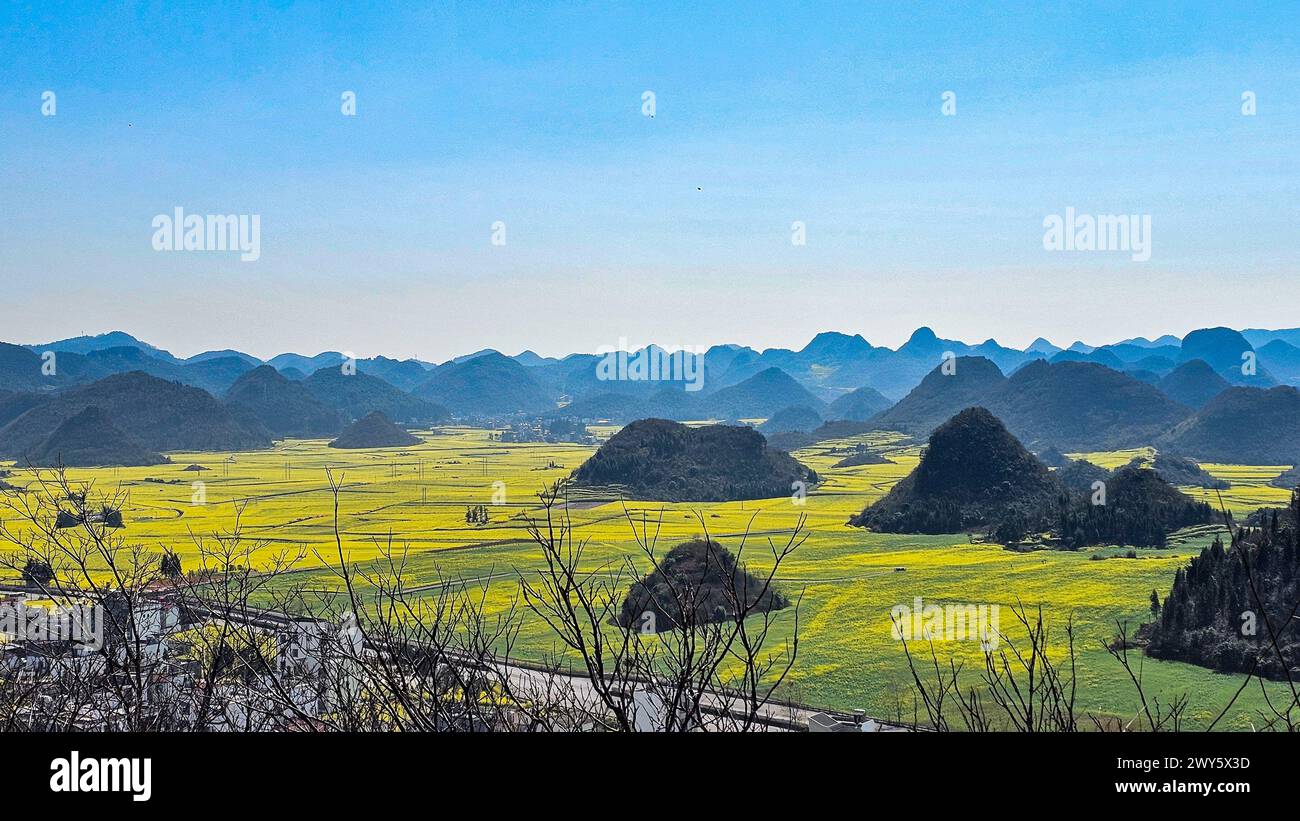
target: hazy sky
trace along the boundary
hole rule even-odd
[[[895,347],[922,323],[950,338],[1024,345],[1037,336],[1095,343],[1209,326],[1300,326],[1297,249],[1300,232],[1300,5],[1289,3],[1056,4],[1016,11],[1013,4],[571,3],[459,3],[401,10],[389,3],[327,10],[295,2],[207,9],[207,3],[146,3],[96,11],[35,1],[4,4],[0,20],[0,339],[25,343],[121,328],[181,355],[231,346],[259,355],[329,349],[439,360],[484,347],[552,354],[629,344],[801,346],[819,330],[843,330]],[[229,252],[155,252],[152,219],[179,206],[191,213],[261,215],[261,258],[250,263]],[[1044,251],[1043,218],[1071,207],[1078,213],[1150,215],[1151,260],[1135,263],[1126,252]],[[356,92],[356,117],[341,113],[342,92]],[[42,92],[55,92],[56,116],[42,116]],[[943,92],[956,93],[956,116],[942,115]],[[806,246],[791,243],[793,221],[806,224]],[[506,223],[506,245],[491,244],[493,222]],[[641,114],[644,91],[655,93],[655,118]],[[1244,91],[1255,93],[1257,115],[1242,115]]]

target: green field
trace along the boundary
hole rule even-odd
[[[1092,553],[1126,553],[1108,547],[1092,551],[1015,553],[996,545],[968,543],[966,536],[900,536],[866,533],[844,522],[915,467],[919,448],[883,432],[854,438],[886,450],[895,463],[835,469],[831,448],[851,441],[826,442],[795,454],[825,479],[800,505],[790,498],[734,503],[628,504],[632,515],[661,520],[660,551],[703,530],[733,548],[747,527],[752,531],[745,558],[762,567],[768,537],[780,542],[803,515],[811,537],[783,566],[779,581],[792,598],[799,597],[799,658],[789,694],[808,704],[845,709],[859,707],[887,719],[907,694],[908,674],[899,643],[890,636],[890,609],[920,597],[928,604],[999,604],[1003,630],[1012,626],[1011,605],[1043,606],[1056,636],[1071,615],[1078,629],[1080,705],[1087,710],[1128,720],[1140,709],[1126,674],[1101,646],[1122,619],[1134,627],[1144,619],[1151,589],[1166,595],[1175,570],[1213,538],[1208,529],[1178,535],[1167,550],[1141,550],[1137,559],[1092,560]],[[239,504],[246,538],[258,539],[263,559],[274,553],[302,554],[293,582],[316,591],[337,591],[340,582],[322,565],[334,557],[332,505],[325,468],[342,481],[341,523],[348,559],[363,565],[379,556],[388,539],[410,551],[407,586],[435,591],[442,580],[472,580],[484,587],[489,609],[506,609],[517,594],[519,575],[533,572],[541,554],[527,539],[526,519],[537,512],[537,491],[574,470],[594,449],[581,445],[501,444],[485,430],[451,427],[422,433],[425,444],[405,449],[339,452],[318,441],[287,441],[270,450],[230,454],[170,454],[174,464],[147,468],[69,470],[71,479],[93,482],[99,491],[129,493],[124,534],[144,547],[177,551],[188,570],[197,562],[195,538],[231,528]],[[1243,681],[1188,665],[1145,660],[1142,672],[1148,691],[1165,701],[1186,693],[1193,726],[1215,716]],[[644,568],[620,503],[571,503],[569,512],[579,537],[588,540],[590,568],[617,571],[629,560]],[[1288,493],[1267,484],[1286,468],[1205,465],[1210,472],[1234,483],[1222,498],[1238,514],[1285,501]],[[540,659],[558,652],[544,626],[532,618],[523,624],[514,653]],[[1259,724],[1264,695],[1252,684],[1220,727],[1241,729]],[[939,643],[940,653],[961,657],[972,671],[983,664],[976,642]],[[486,504],[492,520],[482,527],[465,524],[465,507]],[[1139,451],[1086,455],[1098,464],[1117,467]],[[777,615],[779,642],[793,632],[794,611]],[[204,504],[194,504],[194,481],[203,481]],[[25,471],[14,468],[16,485],[31,480]],[[183,471],[192,462],[210,469],[200,473]],[[1190,491],[1215,504],[1214,491]]]

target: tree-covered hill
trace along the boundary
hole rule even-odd
[[[76,387],[31,408],[0,429],[0,455],[21,460],[44,441],[63,422],[91,405],[100,408],[116,426],[151,451],[247,450],[270,446],[270,437],[263,431],[251,430],[239,422],[225,406],[204,390],[161,379],[141,372],[113,375],[88,385]]]
[[[1065,545],[1074,548],[1095,545],[1109,545],[1157,547],[1167,544],[1167,534],[1184,527],[1212,522],[1212,510],[1207,504],[1195,501],[1168,483],[1154,470],[1126,465],[1104,480],[1104,496],[1095,496],[1092,492],[1076,498],[1068,508],[1062,511],[1056,529]]]
[[[292,381],[268,365],[261,365],[242,375],[226,393],[225,403],[237,417],[248,425],[260,425],[276,438],[292,437],[309,438],[334,435],[342,428],[343,421],[339,412],[315,399],[302,383]]]
[[[767,434],[786,432],[809,432],[819,427],[822,423],[822,417],[814,410],[805,406],[794,406],[785,408],[775,413],[759,427],[760,432]]]
[[[1204,461],[1234,464],[1284,465],[1300,463],[1300,391],[1292,387],[1280,386],[1269,389],[1233,387],[1220,393],[1190,418],[1179,424],[1158,440],[1160,447]]]
[[[61,422],[43,442],[27,454],[26,461],[34,466],[49,467],[147,466],[169,462],[165,456],[148,450],[114,424],[109,416],[98,407],[90,406]]]
[[[1199,409],[1220,393],[1230,387],[1230,383],[1217,373],[1208,363],[1200,359],[1194,359],[1183,363],[1161,379],[1156,386],[1172,399],[1194,409]]]
[[[648,419],[631,423],[612,437],[572,474],[578,486],[616,486],[630,498],[664,501],[724,501],[791,496],[798,481],[809,487],[817,481],[817,475],[788,454],[769,447],[763,435],[751,428],[720,425],[693,427],[662,419]]]
[[[1296,607],[1300,599],[1300,546],[1297,542],[1297,523],[1300,519],[1300,491],[1293,494],[1289,510],[1271,512],[1257,529],[1239,531],[1230,550],[1218,539],[1176,574],[1171,589],[1158,610],[1156,620],[1138,633],[1147,640],[1146,652],[1154,658],[1183,661],[1226,672],[1256,674],[1270,679],[1296,678],[1300,673],[1300,632],[1297,628]]]
[[[401,447],[419,444],[421,440],[395,424],[378,411],[374,411],[345,428],[338,438],[329,443],[329,447],[341,449],[352,449]]]
[[[389,419],[408,424],[433,424],[448,420],[451,414],[446,407],[411,395],[378,377],[364,372],[345,373],[339,366],[320,368],[301,382],[311,396],[323,404],[340,412],[346,421],[359,419],[374,411],[382,412]]]
[[[675,546],[661,559],[653,572],[632,585],[621,606],[617,621],[624,628],[658,632],[732,620],[740,613],[749,614],[778,610],[789,606],[789,598],[736,563],[734,555],[716,541],[696,539]]]
[[[826,418],[833,420],[865,421],[890,408],[894,403],[878,391],[870,386],[865,386],[856,389],[837,398],[829,404],[826,413]]]
[[[1045,527],[1064,492],[1059,482],[987,409],[975,407],[963,410],[934,431],[916,469],[892,488],[887,495],[850,520],[850,524],[882,532],[941,534],[995,528],[1002,522],[1013,519]]]

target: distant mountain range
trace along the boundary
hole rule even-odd
[[[1121,370],[1166,374],[1182,362],[1201,358],[1232,383],[1266,387],[1276,384],[1300,384],[1300,328],[1280,330],[1211,328],[1195,330],[1182,339],[1168,334],[1152,340],[1140,336],[1096,347],[1077,341],[1062,348],[1041,337],[1022,350],[1002,345],[992,338],[976,345],[939,337],[930,329],[922,326],[898,349],[874,346],[863,337],[836,332],[821,332],[800,350],[772,348],[761,351],[738,344],[716,345],[701,355],[705,386],[714,390],[738,383],[769,367],[780,368],[827,401],[867,385],[893,400],[900,399],[927,374],[946,351],[955,356],[982,356],[1008,374],[1032,360],[1091,361]],[[578,353],[551,359],[527,350],[510,358],[494,350],[486,349],[454,358],[441,365],[414,359],[398,360],[380,356],[357,360],[357,367],[409,392],[443,366],[467,363],[486,356],[511,359],[526,368],[534,380],[548,392],[573,397],[603,392],[651,393],[635,383],[601,383],[594,370],[600,354]],[[264,362],[257,357],[232,349],[205,351],[184,360],[120,330],[96,336],[83,336],[22,347],[36,354],[50,351],[80,355],[129,347],[156,361],[178,366],[233,358],[242,359],[249,368]],[[278,370],[293,369],[305,375],[344,363],[344,354],[336,350],[310,355],[284,352],[265,362]],[[1252,377],[1241,374],[1244,353],[1256,353],[1257,373]],[[177,380],[192,383],[195,371]],[[633,357],[647,349],[628,352]]]
[[[512,357],[487,348],[439,364],[382,357],[348,360],[342,352],[278,355],[265,362],[239,350],[221,349],[181,358],[121,331],[24,346],[0,343],[0,454],[24,453],[40,444],[59,422],[87,405],[82,392],[101,393],[98,383],[123,374],[148,375],[162,383],[201,389],[225,414],[209,442],[244,447],[286,436],[335,436],[349,423],[377,410],[399,424],[433,424],[454,418],[475,421],[537,416],[623,423],[645,418],[677,420],[770,420],[764,431],[783,439],[805,441],[838,422],[858,422],[922,437],[966,406],[988,407],[1026,446],[1081,451],[1156,444],[1196,458],[1282,463],[1300,457],[1288,425],[1300,376],[1300,329],[1266,330],[1201,329],[1184,336],[1136,337],[1097,347],[1076,341],[1063,348],[1041,338],[1021,351],[990,339],[972,346],[920,328],[898,349],[873,346],[861,335],[821,332],[800,350],[717,345],[700,354],[646,347],[622,355],[658,364],[634,378],[611,379],[606,356],[580,353],[553,359],[528,351]],[[125,408],[99,404],[112,426],[132,435],[132,423],[114,415]],[[137,443],[152,452],[170,445],[146,438]]]

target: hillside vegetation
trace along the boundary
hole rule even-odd
[[[374,411],[382,412],[389,419],[404,423],[419,424],[432,424],[448,420],[452,415],[446,407],[414,396],[401,390],[378,377],[361,371],[346,374],[337,366],[318,369],[302,381],[302,385],[311,396],[321,403],[339,412],[346,422],[359,419]]]
[[[292,381],[268,365],[260,365],[239,377],[226,394],[225,403],[239,420],[252,429],[263,428],[274,438],[294,437],[307,438],[334,435],[341,429],[343,421],[338,411],[323,404],[313,397],[301,383]]]
[[[1300,492],[1296,492],[1287,511],[1272,511],[1260,528],[1242,532],[1228,551],[1219,538],[1177,573],[1155,621],[1144,629],[1148,654],[1156,658],[1189,662],[1224,672],[1254,672],[1273,680],[1293,677],[1300,668],[1300,633],[1293,628],[1296,604],[1300,601],[1300,546],[1297,542],[1297,523],[1300,519]]]
[[[988,410],[979,407],[965,409],[934,431],[917,467],[883,498],[850,520],[850,524],[879,532],[937,534],[992,529],[1011,518],[1044,526],[1064,491],[1046,467],[1024,448]]]
[[[1233,387],[1220,393],[1195,414],[1157,440],[1157,444],[1172,451],[1205,461],[1242,464],[1285,465],[1300,463],[1300,391],[1293,387],[1280,386],[1269,389]]]
[[[165,463],[169,461],[165,456],[148,450],[127,434],[116,427],[108,415],[98,407],[90,406],[60,423],[47,439],[29,453],[26,458],[33,466],[44,467],[123,466],[145,466]]]
[[[716,425],[693,428],[669,420],[650,419],[633,422],[614,435],[572,474],[577,486],[616,486],[625,498],[670,501],[720,501],[790,496],[799,482],[810,485],[817,481],[817,475],[784,452],[769,448],[762,434],[751,428]]]
[[[1211,520],[1210,506],[1192,500],[1152,471],[1130,466],[1097,480],[1097,466],[1081,461],[1052,472],[1035,457],[985,408],[968,408],[934,431],[917,467],[884,497],[850,520],[850,524],[880,532],[934,534],[981,531],[1000,543],[1011,543],[1046,532],[1067,548],[1112,544],[1146,546],[1163,546],[1170,531]]]
[[[85,386],[75,388],[31,408],[0,429],[0,455],[20,460],[40,446],[61,423],[91,406],[99,407],[115,425],[145,448],[159,452],[169,451],[244,450],[270,446],[270,436],[264,431],[254,431],[238,422],[230,411],[206,391],[137,372],[110,376]]]
[[[714,540],[695,539],[675,546],[659,561],[654,571],[631,586],[620,608],[617,623],[624,628],[661,632],[688,626],[731,621],[738,615],[779,610],[789,606],[789,599],[764,581],[739,566],[733,554]]]
[[[421,440],[395,424],[379,411],[373,411],[350,425],[334,440],[329,443],[330,448],[349,449],[400,447],[419,444]]]

